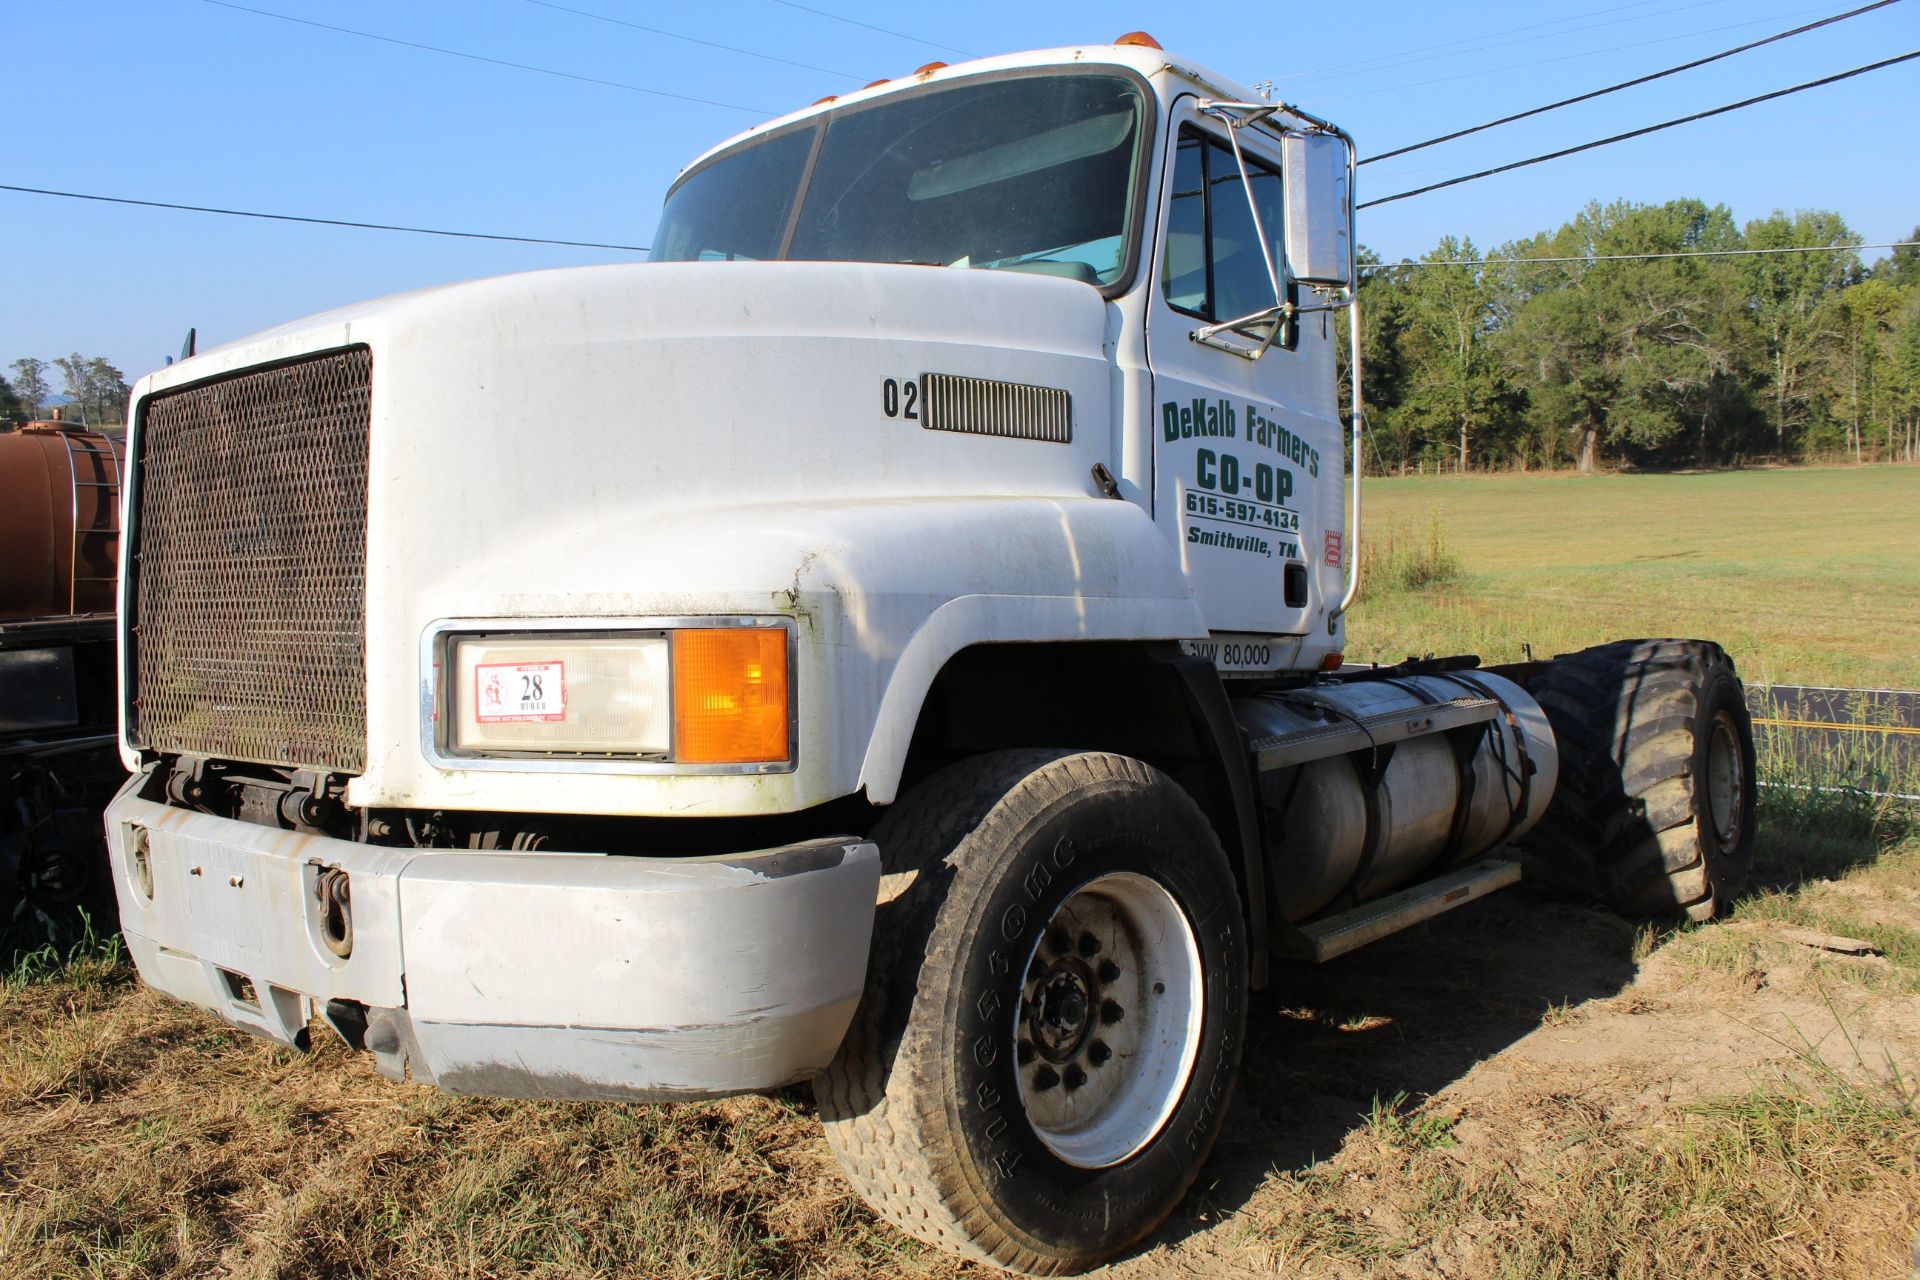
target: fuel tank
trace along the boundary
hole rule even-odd
[[[115,606],[115,574],[119,549],[118,506],[124,451],[118,440],[69,422],[31,422],[18,431],[0,434],[0,620],[112,611]]]
[[[1541,708],[1518,684],[1491,672],[1477,670],[1352,680],[1263,693],[1234,700],[1236,717],[1254,741],[1265,813],[1270,911],[1295,924],[1330,909],[1345,909],[1430,877],[1517,838],[1545,813],[1557,780],[1558,755],[1551,728]],[[1313,742],[1337,740],[1347,751],[1307,759]],[[1419,732],[1426,724],[1455,727]]]

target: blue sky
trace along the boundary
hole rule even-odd
[[[767,56],[758,58],[583,16],[532,0],[243,0],[250,8],[586,77],[564,79],[337,33],[198,0],[0,0],[0,41],[12,72],[0,182],[157,200],[479,231],[646,245],[667,185],[692,156],[756,120],[934,59],[1109,40],[1144,27],[1170,50],[1248,82],[1272,78],[1280,95],[1342,123],[1370,153],[1644,73],[1855,7],[1780,0],[1680,0],[1221,6],[980,1],[965,6],[806,0],[845,22],[778,0],[666,5],[629,0],[554,0],[565,6]],[[105,354],[132,379],[162,363],[194,325],[204,347],[340,303],[435,283],[542,267],[634,260],[636,255],[257,222],[0,193],[0,369],[20,355]],[[1443,234],[1470,235],[1482,249],[1559,224],[1589,200],[1697,197],[1728,204],[1742,222],[1781,207],[1835,209],[1869,243],[1902,239],[1920,220],[1920,60],[1713,120],[1362,213],[1361,240],[1390,258],[1419,255]],[[1635,90],[1362,170],[1363,199],[1626,130],[1920,48],[1920,2],[1902,4]]]

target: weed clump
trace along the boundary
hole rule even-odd
[[[1370,531],[1362,542],[1362,596],[1413,592],[1458,581],[1464,574],[1463,561],[1448,541],[1441,514],[1437,509],[1430,513],[1425,530],[1400,522],[1378,531]]]
[[[123,974],[127,963],[123,940],[117,930],[100,931],[89,914],[80,911],[75,928],[54,939],[32,947],[12,938],[0,938],[0,986],[14,990],[33,984],[65,983],[84,988],[101,985]]]

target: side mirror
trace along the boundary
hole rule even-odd
[[[1347,144],[1342,138],[1326,133],[1290,133],[1283,138],[1282,153],[1286,211],[1286,254],[1291,276],[1304,284],[1335,287],[1352,287],[1351,204]]]

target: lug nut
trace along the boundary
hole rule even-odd
[[[1034,1046],[1030,1040],[1023,1038],[1018,1041],[1016,1054],[1019,1065],[1025,1065],[1031,1062],[1036,1052]]]
[[[1060,1082],[1060,1077],[1054,1069],[1048,1066],[1042,1066],[1035,1074],[1033,1082],[1036,1091],[1045,1091],[1051,1089]]]
[[[1109,984],[1118,980],[1121,975],[1121,969],[1109,959],[1101,962],[1097,971],[1099,980],[1103,983]]]
[[[1078,946],[1079,954],[1085,958],[1091,958],[1101,950],[1101,944],[1099,939],[1089,932],[1081,936]]]
[[[1069,1064],[1064,1073],[1064,1085],[1069,1090],[1074,1090],[1084,1085],[1087,1080],[1086,1072],[1077,1064]]]
[[[1106,1025],[1112,1025],[1121,1021],[1124,1016],[1124,1009],[1116,1002],[1110,999],[1102,1002],[1101,1011],[1101,1022]]]
[[[1088,1059],[1095,1067],[1103,1065],[1112,1057],[1112,1049],[1103,1041],[1095,1039],[1090,1045],[1088,1051]]]
[[[1048,947],[1056,955],[1065,955],[1069,953],[1072,946],[1070,936],[1063,930],[1057,929],[1050,932],[1048,936]]]

